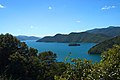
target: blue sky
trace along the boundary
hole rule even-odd
[[[14,35],[26,35],[30,36],[32,35],[41,37],[50,35],[54,35],[58,33],[62,33],[64,34],[72,32],[79,32],[91,29],[97,28],[101,28],[111,26],[120,26],[120,0],[0,0],[0,33],[10,33]]]

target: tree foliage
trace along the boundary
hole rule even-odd
[[[30,47],[30,48],[27,46],[25,42],[21,42],[14,37],[10,34],[6,33],[8,34],[3,35],[2,33],[0,36],[0,75],[1,79],[10,79],[15,80],[13,79],[17,80],[15,79],[24,80],[40,80],[38,79],[45,80],[52,80],[54,79],[54,75],[60,75],[65,69],[65,64],[63,63],[56,62],[56,57],[58,57],[54,53],[50,51],[41,53],[40,52],[38,56],[38,51],[35,49]],[[60,72],[57,72],[58,71]]]
[[[114,45],[114,47],[103,53],[102,54],[102,59],[100,63],[94,63],[94,65],[91,61],[84,59],[85,60],[77,59],[71,59],[71,63],[58,62],[56,61],[57,55],[54,53],[50,51],[40,53],[35,49],[27,46],[25,42],[21,42],[11,35],[9,34],[4,34],[6,35],[1,34],[0,37],[0,79],[3,80],[119,80],[120,78],[120,46],[116,45]]]
[[[114,47],[103,53],[102,54],[102,59],[100,63],[98,63],[92,64],[91,61],[86,60],[82,61],[81,59],[75,59],[71,60],[75,63],[73,64],[67,64],[67,70],[64,72],[63,73],[61,76],[55,76],[55,79],[58,80],[119,80],[120,78],[120,46],[116,45],[114,45]]]

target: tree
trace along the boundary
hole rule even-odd
[[[28,48],[28,47],[25,42],[21,42],[16,38],[12,36],[13,35],[6,33],[8,34],[3,35],[2,33],[0,36],[0,75],[2,75],[8,77],[8,78],[11,77],[14,79],[26,80],[27,79],[36,80],[38,75],[41,75],[40,72],[41,67],[39,57],[38,59],[37,53],[38,51],[36,49],[32,48]]]
[[[101,71],[102,75],[101,73],[102,76],[100,76],[104,79],[111,79],[116,80],[120,79],[120,46],[116,45],[114,45],[113,48],[112,48],[107,51],[103,53],[102,54],[102,60],[99,66],[100,66],[100,68],[102,72]]]
[[[102,53],[102,59],[100,63],[98,63],[92,64],[92,62],[88,60],[84,59],[85,60],[77,59],[73,59],[72,58],[71,63],[57,62],[56,59],[56,54],[50,51],[44,52],[38,54],[38,52],[36,49],[32,48],[28,48],[28,47],[25,42],[21,42],[11,35],[9,34],[4,34],[6,35],[1,34],[0,37],[0,79],[6,79],[17,80],[15,79],[24,80],[95,80],[119,80],[120,78],[120,46],[116,45],[112,48],[107,51]]]
[[[2,71],[4,71],[6,66],[8,65],[9,61],[8,59],[10,55],[14,53],[18,50],[18,46],[20,46],[20,41],[16,39],[18,38],[16,38],[11,35],[7,33],[8,34],[3,35],[2,33],[0,36],[0,74],[4,72]]]
[[[52,64],[50,63],[55,62],[57,57],[56,54],[50,51],[46,52],[43,52],[38,55],[40,56],[38,56],[41,62],[46,62],[48,64]]]
[[[72,60],[73,64],[67,63],[66,65],[67,69],[65,70],[61,76],[55,76],[55,80],[86,80],[88,76],[90,73],[92,66],[92,62],[88,60],[84,59],[85,60],[77,59],[72,59],[71,62]]]
[[[114,45],[114,47],[105,52],[102,53],[102,59],[100,63],[96,63],[92,64],[91,61],[85,60],[83,61],[79,59],[74,59],[71,61],[76,63],[73,64],[66,64],[67,68],[66,71],[64,71],[62,75],[58,76],[55,76],[55,80],[119,80],[120,78],[120,46],[116,45]]]

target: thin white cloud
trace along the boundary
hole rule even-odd
[[[33,29],[34,28],[31,24],[30,28]]]
[[[53,7],[49,6],[48,9],[51,10],[52,8]]]
[[[75,22],[79,23],[82,21],[78,20]]]
[[[34,25],[30,25],[29,28],[32,29],[38,29],[38,27]]]
[[[4,6],[0,4],[0,8],[6,8]]]
[[[114,8],[116,8],[116,6],[105,6],[100,9],[102,10],[108,10]]]

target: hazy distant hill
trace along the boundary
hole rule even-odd
[[[16,37],[20,40],[37,40],[41,38],[33,36],[28,36],[21,35],[17,36]]]
[[[64,42],[62,43],[66,42],[64,43],[68,42],[70,43],[73,42],[95,42],[96,43],[101,42],[105,40],[110,38],[111,37],[101,34],[95,34],[84,32],[80,32],[82,33],[71,33],[67,35],[63,34],[57,34],[54,36],[48,36],[38,40],[37,42]]]
[[[93,42],[98,43],[114,37],[120,35],[120,27],[117,27],[111,26],[107,28],[103,28],[90,30],[83,32],[76,33],[64,34],[57,34],[54,36],[47,36],[43,38],[38,40],[37,42]]]
[[[112,37],[119,36],[120,34],[120,26],[110,26],[107,28],[95,29],[86,31],[86,32],[91,33],[98,34],[102,34]]]
[[[112,46],[116,44],[119,45],[120,45],[120,36],[118,36],[111,39],[107,40],[105,40],[105,41],[98,44],[92,47],[88,52],[88,53],[93,54],[97,54],[95,53],[99,54],[105,51],[109,48],[110,48],[114,47]]]

